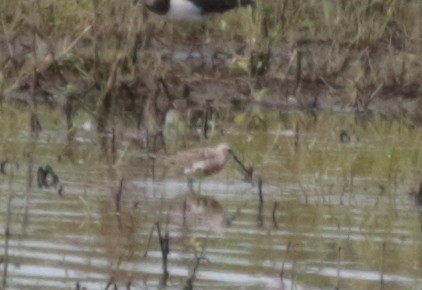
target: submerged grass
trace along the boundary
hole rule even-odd
[[[212,263],[201,264],[201,268],[210,271],[277,277],[283,257],[287,256],[283,274],[284,280],[311,287],[332,288],[339,284],[343,288],[372,288],[379,283],[371,279],[367,281],[356,277],[363,274],[374,275],[380,273],[400,275],[407,277],[420,277],[421,252],[419,242],[421,234],[419,214],[407,197],[409,191],[420,183],[422,132],[404,122],[390,121],[378,116],[365,121],[347,114],[318,114],[265,112],[263,118],[268,125],[251,129],[247,126],[248,117],[238,124],[231,122],[217,123],[208,143],[216,143],[222,140],[229,142],[244,161],[253,165],[257,173],[264,181],[263,227],[257,227],[258,196],[255,189],[238,188],[241,198],[232,192],[227,192],[227,197],[220,200],[228,213],[240,212],[224,238],[211,235],[207,247]],[[55,165],[69,192],[62,197],[35,190],[34,197],[37,201],[33,206],[42,212],[61,212],[51,206],[67,208],[64,212],[78,213],[65,218],[33,215],[33,225],[41,221],[44,228],[35,234],[39,239],[46,238],[54,241],[59,237],[87,237],[92,248],[102,249],[101,254],[93,250],[90,258],[103,257],[110,265],[91,270],[85,262],[81,269],[109,275],[116,280],[140,282],[144,274],[136,262],[159,261],[159,245],[154,243],[151,249],[157,255],[146,258],[140,256],[147,244],[149,229],[153,222],[162,218],[154,206],[166,201],[165,192],[161,195],[153,189],[142,186],[134,188],[130,186],[132,176],[141,181],[150,180],[140,173],[149,170],[144,159],[109,167],[97,157],[99,145],[94,137],[79,130],[73,149],[75,160],[63,159]],[[67,127],[60,110],[39,106],[40,122],[44,124],[34,157],[34,164],[54,159],[56,154],[60,155],[67,140],[65,134],[56,134]],[[6,145],[28,131],[29,112],[10,122],[11,118],[2,120],[20,132],[10,132],[8,128],[0,127],[3,154],[22,156],[26,148]],[[184,242],[176,235],[172,235],[172,252],[186,254],[186,260],[176,260],[169,255],[170,265],[191,265],[191,251],[183,244],[197,231],[190,231]],[[127,177],[127,186],[123,195],[120,215],[115,214],[113,199],[120,175]],[[232,161],[223,173],[212,178],[224,182],[224,173],[233,174],[234,165]],[[274,202],[279,202],[276,216],[278,227],[273,226],[271,213]],[[351,137],[348,143],[342,143],[339,134],[345,129]],[[13,108],[4,105],[1,117],[14,115]],[[339,278],[319,273],[318,269],[339,272]],[[129,146],[127,153],[120,149],[119,154],[137,154],[139,149]],[[387,280],[385,289],[392,289],[399,284]],[[118,143],[120,148],[129,140],[123,134]],[[75,124],[80,127],[84,115],[75,117]],[[173,276],[170,268],[170,283],[182,278]],[[17,209],[15,221],[20,220],[21,212]],[[148,281],[158,278],[149,273]],[[287,255],[285,249],[289,243],[292,245]],[[231,263],[231,259],[247,262]],[[235,254],[225,258],[232,249]],[[27,144],[28,140],[24,138],[21,144]],[[223,127],[225,135],[219,134]],[[219,259],[224,256],[220,267]]]
[[[418,169],[422,164],[420,146],[422,141],[419,130],[409,126],[405,123],[394,122],[388,121],[381,117],[376,117],[362,124],[356,124],[352,117],[345,115],[336,117],[336,124],[332,124],[332,114],[321,114],[316,119],[311,115],[307,117],[300,116],[302,129],[299,134],[300,144],[299,149],[295,150],[294,125],[295,121],[283,120],[276,122],[271,122],[272,128],[268,130],[274,132],[273,138],[278,141],[273,143],[261,138],[251,138],[241,142],[246,146],[246,152],[256,152],[255,154],[249,155],[256,164],[260,162],[267,164],[269,160],[262,154],[269,151],[257,148],[265,148],[264,143],[273,147],[267,150],[280,152],[286,159],[283,163],[290,168],[294,175],[312,174],[319,171],[321,176],[326,176],[327,170],[338,170],[339,173],[343,172],[349,177],[378,176],[386,181],[392,182],[404,174],[410,168]],[[340,139],[340,134],[345,128],[351,136],[351,141],[345,145]],[[288,119],[297,119],[297,114],[289,114]],[[264,169],[271,169],[267,165]],[[281,137],[276,133],[282,133]],[[390,141],[385,143],[386,138]]]
[[[278,224],[287,227],[289,233],[296,233],[288,240],[299,244],[302,251],[308,253],[300,258],[306,261],[304,269],[296,269],[296,279],[309,284],[330,287],[335,287],[337,280],[325,278],[304,270],[314,263],[316,268],[330,268],[339,270],[341,274],[340,283],[343,287],[358,287],[368,290],[375,281],[367,282],[346,278],[348,274],[359,275],[359,271],[372,271],[385,274],[400,273],[405,276],[411,273],[416,274],[421,256],[419,243],[409,242],[419,240],[421,236],[420,213],[415,209],[404,213],[402,208],[407,208],[414,202],[409,193],[417,188],[420,182],[422,163],[420,156],[422,146],[421,131],[409,126],[405,123],[393,122],[381,117],[376,117],[361,123],[349,115],[318,114],[316,118],[311,115],[306,116],[295,113],[289,113],[280,120],[273,119],[267,132],[274,132],[273,141],[260,137],[260,133],[248,132],[249,137],[235,143],[240,150],[253,153],[248,155],[257,170],[269,183],[283,180],[280,195],[266,196],[269,203],[276,201],[280,203]],[[359,261],[360,264],[335,266],[338,246],[342,248],[342,261]],[[292,134],[298,121],[301,125],[300,147],[295,149],[295,139]],[[347,130],[351,137],[348,143],[341,142],[340,135],[341,130]],[[268,228],[270,216],[268,208],[265,222]],[[356,270],[356,274],[351,273],[352,268]]]

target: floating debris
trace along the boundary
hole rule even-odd
[[[9,174],[10,173],[14,170],[18,170],[19,168],[19,163],[15,161],[12,161],[12,162],[7,159],[3,159],[5,160],[0,161],[0,174],[5,175]]]
[[[410,195],[411,195],[415,198],[414,199],[416,206],[422,206],[422,181],[420,184],[417,192],[411,192]]]
[[[346,144],[346,143],[350,143],[351,139],[350,135],[349,134],[346,130],[342,129],[339,135],[340,139],[340,142]]]
[[[39,188],[43,188],[47,189],[51,187],[57,188],[58,186],[58,190],[57,192],[61,197],[63,194],[64,188],[62,184],[61,185],[60,180],[58,176],[50,165],[46,165],[45,167],[40,166],[38,167],[37,176],[37,183]]]
[[[1,160],[0,166],[0,170],[1,174],[5,175],[6,173],[6,165],[8,164],[8,160],[3,160],[2,162]]]

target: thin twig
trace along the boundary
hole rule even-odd
[[[114,164],[116,162],[117,158],[117,152],[116,135],[115,128],[113,125],[112,132],[111,147],[112,163]]]
[[[124,181],[124,177],[122,177],[120,181],[118,190],[115,195],[115,207],[116,213],[120,213],[120,207],[121,199],[123,192]]]
[[[105,88],[97,104],[95,114],[97,117],[97,131],[100,135],[100,142],[103,153],[107,154],[107,139],[105,133],[107,127],[107,123],[112,105],[112,92],[115,85],[120,66],[124,58],[123,53],[118,53],[112,66]]]
[[[201,250],[201,253],[198,255],[195,251],[195,263],[191,273],[185,284],[184,290],[193,290],[193,285],[196,277],[196,273],[199,267],[201,260],[209,260],[203,255],[205,254],[206,246],[207,245],[204,245]],[[207,233],[207,237],[208,239],[208,235]]]
[[[295,88],[296,92],[299,88],[302,80],[302,59],[303,53],[300,51],[298,51],[296,60],[297,60],[296,80]]]
[[[276,212],[278,208],[279,204],[276,200],[273,205],[272,214],[272,219],[274,228],[278,228],[278,224],[276,216]]]
[[[282,282],[283,282],[284,277],[284,273],[285,263],[286,263],[289,252],[291,245],[291,241],[289,241],[287,245],[284,258],[282,264],[281,268],[280,275],[279,275]]]
[[[149,237],[148,239],[146,248],[143,256],[146,257],[147,257],[148,252],[150,244],[154,230],[156,226],[155,224],[154,224],[151,229],[150,232]]]
[[[168,268],[168,255],[170,251],[169,247],[169,243],[170,239],[168,230],[165,232],[164,237],[161,233],[161,230],[160,225],[157,221],[155,224],[156,226],[159,238],[160,247],[162,255],[162,268],[163,272],[162,274],[162,278],[160,282],[160,286],[164,287],[166,286],[169,275]]]
[[[338,247],[337,265],[337,283],[336,290],[339,290],[340,288],[340,270],[341,256],[342,248],[340,247]]]
[[[259,177],[258,180],[258,190],[259,202],[258,209],[257,222],[259,227],[262,227],[263,225],[263,212],[262,214],[263,208],[263,191],[262,193],[263,182],[261,177]]]
[[[384,263],[386,251],[386,242],[384,241],[383,240],[382,247],[380,271],[380,290],[383,290],[384,288]]]
[[[13,175],[11,175],[11,177],[9,185],[10,188],[8,196],[6,211],[6,216],[4,236],[4,242],[3,263],[3,270],[2,285],[4,289],[7,283],[8,268],[9,260],[8,249],[9,251],[10,229],[11,220],[12,212],[12,207],[11,209],[12,203],[13,193],[11,185],[11,183],[13,180]]]

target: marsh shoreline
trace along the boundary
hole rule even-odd
[[[78,1],[74,3],[44,0],[37,4],[0,2],[4,29],[0,36],[0,62],[3,68],[0,77],[0,101],[34,105],[41,103],[62,107],[70,114],[82,109],[96,116],[103,114],[136,120],[138,126],[145,125],[145,115],[149,111],[159,119],[179,101],[183,101],[185,107],[194,106],[202,108],[209,106],[215,108],[231,106],[233,110],[243,110],[255,105],[278,110],[313,110],[375,113],[391,118],[405,119],[412,126],[422,124],[422,88],[419,81],[422,76],[422,59],[419,52],[422,35],[420,13],[422,5],[417,1],[382,3],[378,1],[347,3],[306,1],[302,3],[284,1],[269,3],[258,1],[255,10],[242,9],[208,18],[203,24],[170,23],[147,11],[143,5],[105,0],[100,5],[95,1]]]

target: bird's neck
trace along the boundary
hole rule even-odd
[[[220,158],[221,164],[224,166],[226,162],[227,162],[230,157],[230,155],[222,155]]]

